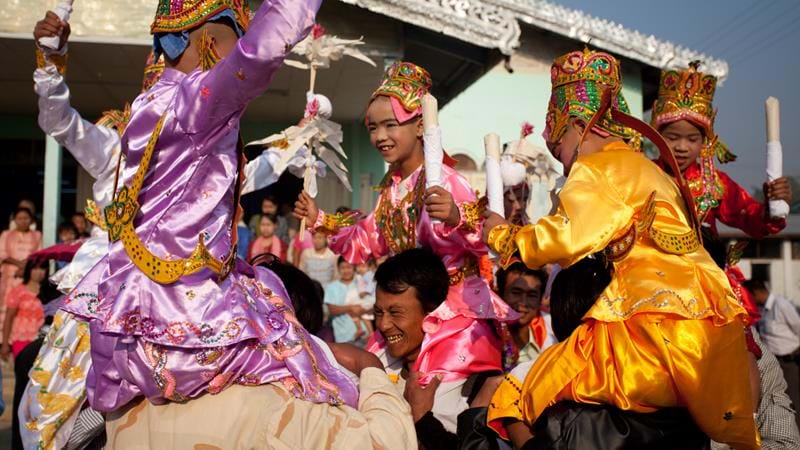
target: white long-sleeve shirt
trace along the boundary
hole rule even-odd
[[[758,325],[762,340],[768,349],[777,356],[784,356],[794,353],[800,346],[800,315],[795,307],[789,300],[771,293],[762,309],[762,316]]]

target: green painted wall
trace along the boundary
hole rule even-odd
[[[380,155],[370,142],[369,137],[362,121],[353,121],[343,125],[344,137],[343,145],[348,158],[346,164],[350,173],[351,183],[353,188],[352,197],[352,207],[359,209],[369,209],[362,205],[362,189],[369,189],[371,198],[369,206],[374,206],[378,193],[371,189],[380,182],[385,172],[385,163]],[[369,182],[366,186],[361,187],[361,174],[371,173]]]

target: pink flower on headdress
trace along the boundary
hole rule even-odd
[[[312,36],[314,40],[316,40],[320,38],[326,34],[326,30],[322,25],[318,24],[314,24],[312,28]]]
[[[525,139],[524,138],[530,135],[534,132],[534,126],[530,123],[526,121],[527,122],[523,122],[521,130],[521,138]]]
[[[319,109],[319,102],[317,98],[315,98],[306,104],[304,113],[304,117],[316,117],[318,113]]]

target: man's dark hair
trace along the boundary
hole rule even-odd
[[[505,269],[499,269],[495,276],[497,292],[502,296],[506,286],[508,274],[517,273],[523,276],[531,276],[535,277],[540,281],[542,291],[547,284],[548,276],[543,270],[531,269],[521,262],[515,262]]]
[[[401,294],[414,287],[417,299],[421,302],[424,312],[431,312],[444,302],[447,296],[449,285],[449,276],[445,267],[440,258],[430,248],[415,248],[403,252],[389,258],[377,268],[374,278],[378,289],[394,295]]]
[[[340,206],[334,211],[338,214],[341,214],[346,213],[351,211],[351,208],[350,208],[346,206]]]
[[[553,331],[556,337],[560,341],[567,339],[578,326],[582,323],[582,319],[611,281],[611,271],[607,268],[604,260],[586,257],[568,268],[564,269],[557,273],[551,287],[550,300],[550,309]]]
[[[262,203],[265,201],[269,201],[276,205],[276,206],[280,204],[278,203],[276,195],[271,194],[267,194],[262,198],[261,203]]]
[[[749,292],[753,293],[758,290],[762,290],[766,292],[770,292],[765,281],[760,279],[751,279],[743,282],[743,285]]]

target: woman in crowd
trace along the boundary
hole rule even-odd
[[[37,262],[30,259],[25,265],[21,284],[11,289],[6,296],[6,313],[3,328],[3,342],[0,348],[0,357],[7,359],[10,352],[15,358],[22,349],[32,341],[36,339],[40,328],[44,322],[44,314],[42,303],[38,297],[43,281],[47,279],[48,261]]]
[[[20,279],[16,278],[24,270],[26,258],[33,252],[41,248],[42,240],[41,232],[31,229],[35,219],[32,211],[26,208],[19,208],[13,213],[15,229],[3,231],[0,235],[0,263],[2,267],[0,271],[0,323],[5,310],[5,297],[9,291],[20,283]]]

